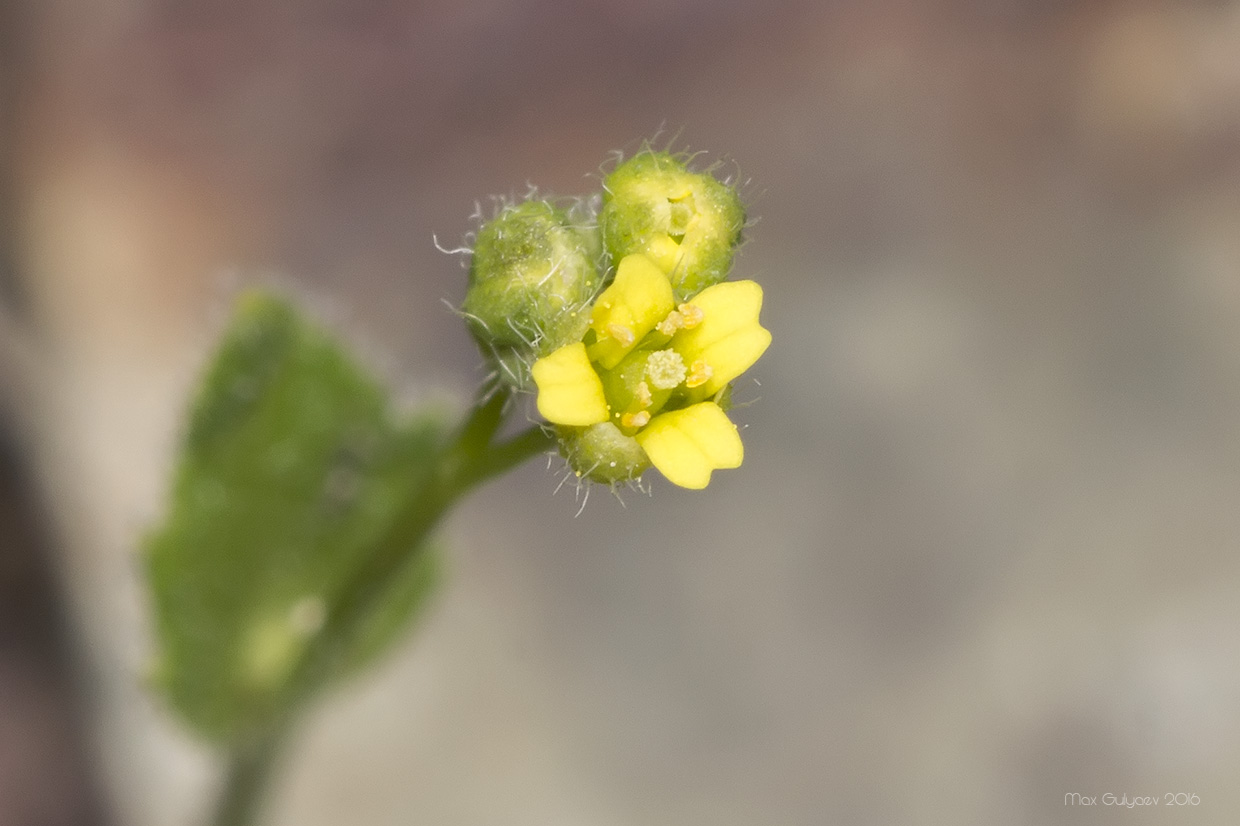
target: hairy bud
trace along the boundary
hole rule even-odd
[[[605,180],[603,206],[599,221],[606,249],[614,262],[639,252],[652,260],[669,276],[678,298],[688,297],[726,278],[746,218],[737,191],[708,174],[690,172],[681,160],[671,154],[647,150],[620,164]]]
[[[625,435],[616,425],[606,421],[585,427],[558,427],[561,452],[577,476],[608,484],[621,483],[636,479],[651,465],[645,452],[635,439]]]
[[[487,355],[495,362],[501,379],[520,389],[529,386],[529,364],[567,343],[580,340],[589,324],[589,303],[601,283],[595,252],[595,227],[574,224],[568,214],[544,201],[529,201],[506,207],[479,231],[471,262],[469,286],[462,308],[473,334]]]

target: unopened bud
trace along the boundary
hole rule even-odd
[[[501,379],[517,387],[529,386],[529,364],[565,344],[580,340],[590,323],[589,303],[602,282],[595,260],[594,227],[573,225],[569,215],[544,201],[529,201],[506,208],[479,231],[471,261],[469,288],[461,308],[475,337],[497,367]]]
[[[606,484],[614,484],[637,479],[650,465],[646,453],[636,440],[623,434],[617,426],[609,421],[586,427],[558,427],[561,451],[571,468],[578,476]]]

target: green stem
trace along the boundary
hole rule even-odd
[[[534,425],[506,441],[492,446],[470,469],[470,474],[465,480],[465,492],[518,466],[534,456],[554,448],[556,444],[554,435],[540,425]]]
[[[441,450],[429,482],[423,479],[424,495],[415,497],[409,510],[400,516],[335,599],[319,635],[300,660],[288,684],[284,721],[269,733],[233,749],[214,821],[215,826],[251,826],[258,821],[259,808],[283,743],[302,703],[330,677],[375,603],[406,565],[414,564],[426,548],[429,535],[453,506],[474,488],[555,446],[554,435],[537,424],[503,442],[492,442],[503,422],[509,392],[502,390],[476,405],[453,439]]]
[[[264,793],[278,761],[284,739],[285,731],[283,727],[277,727],[237,746],[230,753],[223,785],[212,822],[216,826],[250,826],[258,821],[259,810],[264,798]]]

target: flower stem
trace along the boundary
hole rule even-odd
[[[213,821],[214,826],[250,826],[256,822],[265,791],[282,750],[285,732],[282,726],[263,733],[234,747],[229,755],[224,782],[217,803]]]
[[[454,505],[476,487],[555,446],[554,434],[536,424],[503,442],[494,442],[495,435],[501,428],[510,393],[503,389],[476,404],[451,441],[440,452],[424,495],[415,497],[409,509],[393,522],[393,526],[334,599],[320,633],[298,663],[287,684],[281,721],[257,736],[235,746],[229,756],[228,765],[215,816],[214,826],[251,826],[258,822],[263,798],[283,746],[304,702],[337,672],[341,658],[376,603],[404,568],[426,552],[428,537]]]

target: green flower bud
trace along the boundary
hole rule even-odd
[[[678,299],[682,300],[726,278],[746,218],[737,191],[708,174],[688,172],[683,162],[669,153],[646,150],[618,166],[604,181],[604,199],[599,221],[606,250],[614,263],[638,252],[650,258],[670,277]]]
[[[567,343],[580,340],[590,323],[589,303],[602,282],[597,265],[596,229],[572,222],[570,215],[544,201],[528,201],[505,209],[480,229],[474,246],[467,293],[461,308],[476,339],[496,365],[501,379],[520,389],[529,385],[529,364]]]
[[[557,427],[560,440],[560,451],[578,477],[583,477],[609,485],[636,479],[651,465],[646,453],[636,440],[623,434],[618,427],[610,422],[604,422],[584,427]]]

